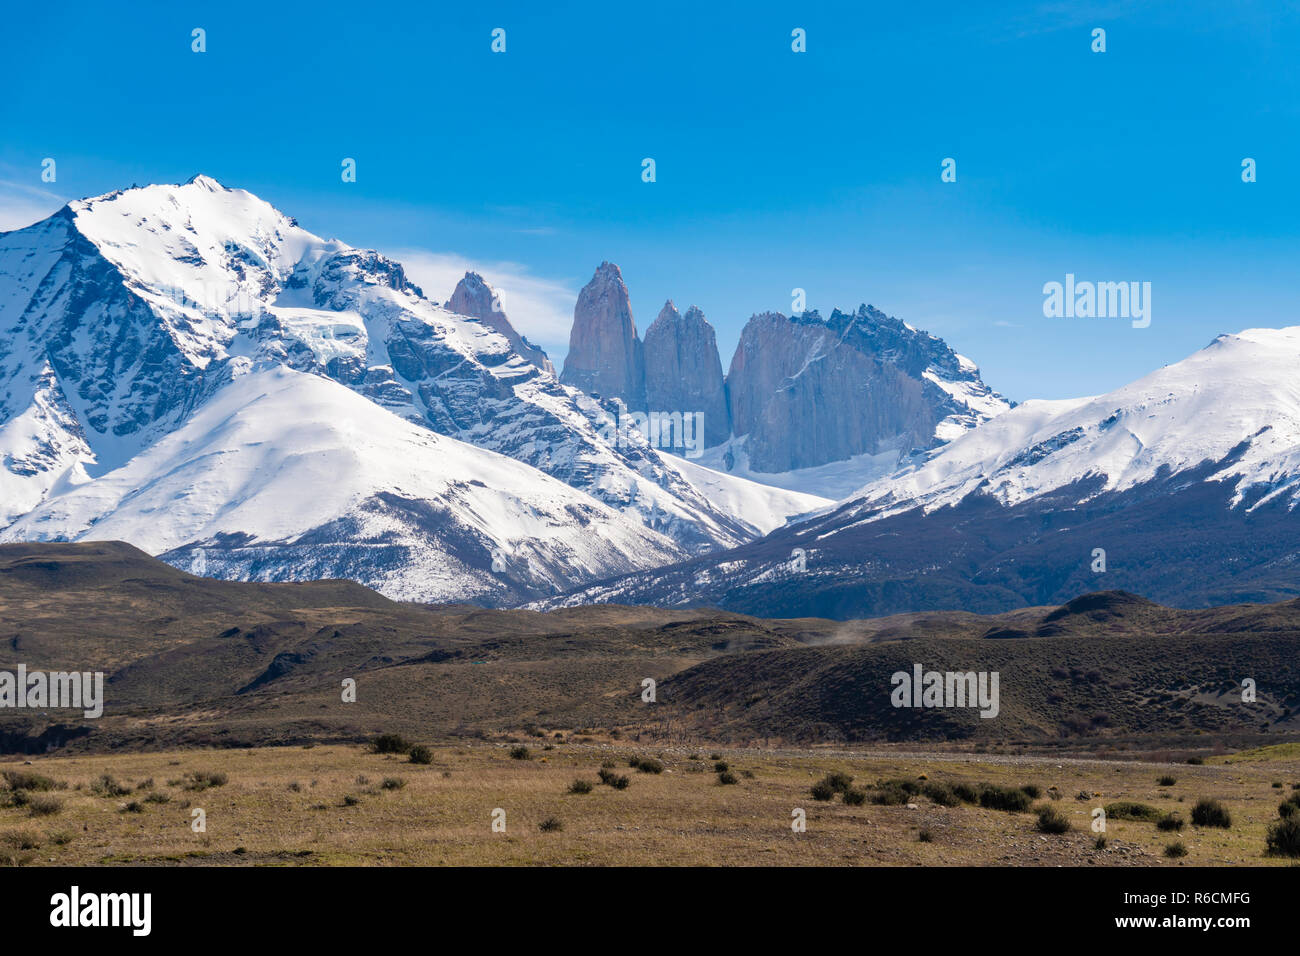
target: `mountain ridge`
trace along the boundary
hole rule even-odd
[[[823,476],[813,472],[838,463],[840,472],[860,467],[863,480],[883,474],[1013,407],[981,380],[977,366],[936,337],[865,304],[853,312],[756,313],[745,325],[724,377],[713,328],[696,306],[680,314],[670,298],[642,338],[638,336],[623,275],[617,266],[604,261],[578,296],[562,380],[608,402],[618,401],[631,412],[702,417],[705,448],[693,447],[685,453],[714,469],[785,488],[823,492]]]
[[[1300,387],[1291,371],[1300,361],[1300,327],[1221,336],[1203,350],[1106,395],[1087,399],[1025,402],[808,518],[730,551],[587,586],[543,605],[601,600],[674,606],[705,604],[766,616],[809,615],[844,618],[933,609],[965,608],[990,613],[1021,606],[1060,602],[1101,582],[1183,608],[1289,598],[1300,592],[1300,514]]]
[[[430,432],[519,462],[579,492],[572,504],[612,534],[589,536],[590,555],[609,554],[608,541],[620,540],[627,549],[615,564],[651,562],[751,540],[784,509],[806,510],[820,499],[746,490],[744,499],[761,510],[755,524],[717,507],[636,432],[607,441],[612,419],[605,410],[514,350],[509,337],[478,316],[458,316],[426,298],[398,263],[374,252],[315,236],[256,196],[199,175],[183,186],[144,186],[72,202],[42,222],[0,235],[0,482],[5,508],[0,525],[9,526],[50,501],[75,492],[84,503],[84,486],[115,473],[178,430],[217,395],[268,369],[286,369],[337,383],[375,406]],[[231,557],[259,538],[258,526],[232,537],[229,529],[175,553],[187,555],[202,547],[213,568],[222,568],[222,551],[232,549],[229,568],[250,566]],[[528,571],[508,558],[520,544],[500,539],[493,562],[512,583],[503,592],[518,600],[533,589]],[[431,519],[404,506],[387,516],[413,535]],[[475,567],[461,596],[485,593]],[[41,512],[47,528],[60,526],[56,505]],[[602,564],[574,556],[577,576]],[[649,533],[625,534],[628,517]],[[320,574],[339,569],[314,565]]]

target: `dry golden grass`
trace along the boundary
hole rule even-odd
[[[64,805],[56,815],[34,817],[26,806],[0,808],[0,859],[29,864],[738,865],[1212,865],[1281,863],[1263,856],[1265,829],[1300,775],[1300,759],[1290,754],[1238,764],[1196,766],[1032,758],[838,754],[703,749],[693,761],[688,750],[558,744],[551,751],[531,743],[533,760],[511,760],[508,745],[437,746],[432,764],[422,766],[353,746],[164,752],[82,757],[44,757],[0,762],[0,770],[35,772],[69,784],[54,794]],[[945,808],[917,796],[916,808],[819,802],[810,797],[810,785],[831,770],[849,773],[864,787],[886,777],[1039,786],[1044,793],[1034,806],[1050,804],[1068,815],[1073,829],[1064,835],[1039,834],[1033,813],[1009,813],[964,806]],[[1188,816],[1199,797],[1220,798],[1233,812],[1229,831],[1186,827],[1180,835],[1163,832],[1150,823],[1109,821],[1106,850],[1096,850],[1089,820],[1092,807],[1130,799]],[[589,795],[566,792],[578,777],[594,783],[605,760],[632,781],[625,791],[597,785]],[[227,774],[228,783],[195,793],[178,783],[190,771]],[[99,796],[90,786],[105,773],[134,788],[127,796]],[[654,756],[666,765],[662,774],[640,773],[626,765],[631,755]],[[719,752],[739,781],[721,786],[710,755]],[[1163,847],[1179,838],[1190,852],[1177,862],[1163,858]],[[206,810],[206,834],[191,832],[192,809]],[[806,810],[807,832],[791,831],[792,810]],[[495,808],[506,810],[506,833],[491,831]],[[564,829],[543,833],[539,824],[553,816]],[[1178,777],[1171,788],[1156,785],[1163,773]],[[144,802],[149,793],[167,793],[169,802]],[[381,787],[389,776],[405,782],[398,790]],[[154,789],[134,789],[151,777]],[[139,800],[141,813],[122,809]],[[1063,798],[1049,801],[1052,786]]]

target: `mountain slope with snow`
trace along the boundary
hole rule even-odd
[[[789,490],[719,472],[690,460],[673,456],[665,456],[665,462],[718,505],[733,513],[745,515],[746,520],[765,534],[789,521],[833,505],[832,499],[802,492]]]
[[[189,431],[211,402],[250,401],[255,375],[287,369],[341,385],[361,399],[417,428],[509,457],[529,468],[540,488],[553,478],[575,491],[592,528],[610,528],[611,551],[594,536],[590,561],[578,554],[568,583],[743,543],[808,502],[785,494],[756,500],[742,480],[710,476],[697,484],[635,431],[620,434],[606,409],[518,353],[489,319],[455,313],[426,297],[396,261],[312,234],[253,194],[199,176],[184,185],[135,188],[71,203],[44,221],[0,236],[0,528],[13,527],[8,537],[59,527],[68,537],[86,533],[78,518],[148,536],[184,564],[185,548],[210,547],[208,536],[242,534],[257,542],[279,541],[273,488],[255,487],[244,507],[211,505],[226,518],[237,516],[246,526],[216,522],[192,492],[151,513],[176,510],[173,530],[191,529],[194,540],[163,539],[137,511],[123,481],[150,480],[173,435]],[[209,553],[210,565],[222,573],[293,577],[293,570],[268,565],[290,560],[285,549],[256,566]],[[535,581],[521,571],[515,583],[520,594],[545,593],[562,582],[552,574]],[[436,574],[430,570],[431,594],[447,595]],[[327,566],[312,560],[299,569],[303,577]],[[367,480],[360,484],[375,494],[393,492]],[[471,574],[464,594],[480,592]],[[292,428],[274,440],[292,442]],[[743,511],[756,503],[753,522]],[[193,479],[205,488],[221,482]],[[641,532],[628,537],[627,521]]]
[[[559,590],[574,581],[682,557],[675,543],[586,495],[521,463],[440,435],[395,416],[325,377],[280,368],[248,373],[222,388],[180,427],[118,469],[56,495],[0,533],[0,541],[125,540],[195,572],[247,580],[350,577],[396,598],[504,603]]]
[[[1300,327],[1276,330],[1254,329],[1220,337],[1204,350],[1106,395],[1084,400],[1026,403],[938,450],[918,468],[868,484],[856,494],[858,512],[876,519],[919,504],[928,509],[950,506],[972,494],[989,495],[1008,508],[1085,480],[1095,485],[1079,495],[1079,501],[1120,492],[1209,463],[1222,463],[1206,479],[1229,487],[1231,507],[1242,504],[1253,489],[1265,489],[1264,496],[1254,496],[1252,507],[1278,496],[1292,503],[1300,489]]]
[[[256,196],[200,176],[181,186],[147,186],[71,203],[48,220],[0,236],[0,447],[7,456],[5,520],[33,508],[78,461],[95,474],[118,467],[169,430],[237,373],[236,362],[280,365],[332,378],[385,408],[435,431],[514,457],[628,512],[696,553],[738,543],[757,533],[743,518],[715,507],[636,433],[615,445],[602,437],[611,421],[604,408],[513,351],[509,339],[479,317],[458,315],[426,298],[398,264],[381,255],[315,236]]]
[[[731,551],[588,586],[550,604],[596,601],[674,605],[706,603],[759,615],[851,617],[945,608],[986,611],[1060,602],[1097,588],[1130,590],[1164,603],[1188,606],[1285,599],[1300,594],[1300,379],[1300,327],[1225,335],[1194,355],[1106,395],[1078,400],[1025,402],[932,452],[914,465],[872,482],[837,506]]]

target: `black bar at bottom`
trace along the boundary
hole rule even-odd
[[[433,941],[452,931],[494,941],[621,929],[673,937],[689,928],[721,934],[734,943],[750,937],[761,943],[775,920],[797,928],[869,938],[876,929],[945,936],[971,930],[980,939],[1039,939],[1045,921],[1076,938],[1198,934],[1226,944],[1258,928],[1281,933],[1294,906],[1294,868],[1065,869],[883,868],[805,869],[628,869],[192,868],[32,868],[0,871],[0,890],[11,940],[34,936],[121,939],[127,946],[261,938],[336,946],[351,939],[373,945],[377,933],[398,927]],[[116,920],[119,926],[53,926],[51,916],[63,923]],[[146,936],[144,897],[119,894],[149,894]]]

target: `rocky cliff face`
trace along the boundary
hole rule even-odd
[[[669,300],[646,332],[643,346],[645,367],[647,410],[663,412],[703,413],[705,446],[713,446],[728,440],[730,428],[723,376],[714,330],[699,309],[693,306],[683,316]]]
[[[642,344],[638,339],[627,290],[617,265],[603,261],[590,282],[581,290],[576,304],[569,348],[560,381],[605,399],[620,398],[633,410],[645,410],[645,383]]]
[[[862,456],[871,456],[870,471],[888,472],[912,454],[948,442],[1011,406],[982,382],[975,363],[955,353],[940,339],[866,305],[849,314],[835,310],[828,319],[814,312],[792,317],[770,312],[753,316],[743,330],[728,375],[723,379],[714,330],[697,307],[681,315],[670,300],[646,332],[644,345],[638,338],[619,267],[605,262],[579,296],[562,381],[603,399],[620,398],[633,411],[703,414],[706,448],[728,446],[711,466],[731,471],[743,460],[742,472],[754,477],[809,469]]]
[[[446,310],[478,319],[490,328],[506,337],[514,351],[535,367],[553,374],[555,370],[545,351],[529,343],[512,325],[503,309],[497,292],[476,272],[467,272],[457,285],[451,297],[445,304]]]
[[[834,312],[825,320],[816,311],[792,317],[770,312],[752,317],[744,329],[727,378],[732,435],[744,439],[751,469],[760,472],[782,472],[816,466],[864,454],[897,454],[900,460],[915,450],[928,449],[1005,410],[1009,405],[983,384],[973,363],[951,351],[941,340],[865,305],[855,313]]]

